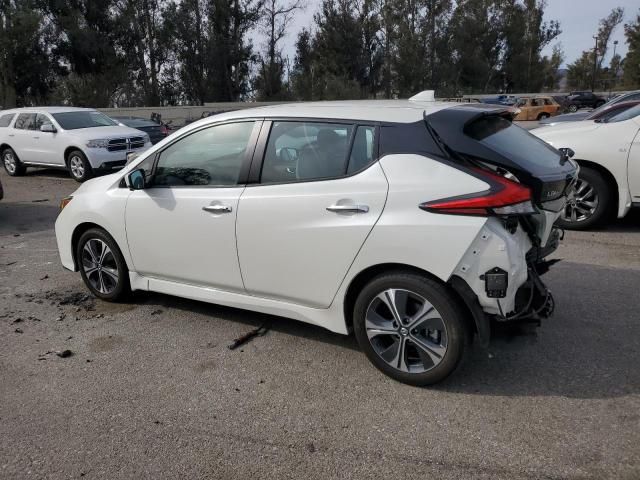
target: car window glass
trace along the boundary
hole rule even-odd
[[[61,127],[66,130],[111,126],[117,126],[118,123],[100,112],[88,110],[82,110],[78,111],[64,112],[58,113],[54,113],[53,116]]]
[[[237,184],[245,157],[245,154],[255,122],[240,122],[213,126],[193,133],[177,141],[161,152],[153,181],[153,185],[173,186],[196,185],[229,186]]]
[[[262,169],[261,182],[266,183],[295,181],[338,177],[344,175],[346,171],[347,152],[353,129],[353,125],[307,122],[274,122],[269,136]]]
[[[40,128],[43,124],[47,123],[51,123],[51,121],[45,115],[41,114],[37,114],[33,126],[32,130],[40,130]]]
[[[618,122],[628,120],[637,116],[640,115],[640,104],[635,106],[617,114],[611,117],[608,121],[610,123]]]
[[[347,172],[349,174],[359,171],[371,163],[375,159],[374,155],[375,143],[374,139],[375,133],[375,128],[370,126],[359,126],[356,131],[350,156]]]
[[[14,128],[19,129],[32,129],[32,126],[35,120],[35,114],[27,113],[19,114],[14,125]]]
[[[544,99],[544,104],[550,106],[548,105],[553,105],[553,102],[549,99]]]
[[[8,127],[15,115],[16,114],[7,114],[0,116],[0,127]]]

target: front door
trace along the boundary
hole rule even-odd
[[[318,308],[328,308],[354,259],[383,210],[388,188],[386,178],[376,158],[375,127],[333,123],[283,121],[273,123],[265,151],[259,184],[249,185],[241,196],[237,224],[238,251],[244,283],[249,294],[283,300]]]
[[[636,131],[634,138],[630,146],[628,161],[628,179],[633,203],[640,203],[640,131]],[[640,115],[628,121],[633,122],[636,126],[637,130],[640,130]]]
[[[169,145],[158,154],[155,167],[149,168],[148,189],[132,191],[127,203],[125,218],[128,243],[135,272],[148,277],[232,291],[244,291],[237,255],[235,228],[239,199],[244,187],[244,177],[257,133],[261,122],[247,121],[215,125],[187,134]]]
[[[53,119],[42,113],[37,113],[32,131],[32,157],[34,162],[50,165],[58,165],[62,166],[66,163],[62,153],[66,145],[62,144],[59,138],[58,132],[43,132],[39,130],[41,126],[48,123],[54,125]]]

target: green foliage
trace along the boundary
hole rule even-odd
[[[640,11],[636,16],[635,20],[625,25],[625,35],[629,48],[628,52],[623,62],[624,68],[624,75],[623,79],[625,88],[640,88]]]

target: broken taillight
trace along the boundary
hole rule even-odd
[[[531,214],[536,212],[533,206],[531,190],[526,186],[491,172],[484,170],[476,169],[481,175],[491,186],[489,190],[471,194],[464,195],[426,202],[418,206],[423,210],[435,213],[480,216],[498,215],[502,216]]]

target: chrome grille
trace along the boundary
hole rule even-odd
[[[144,138],[140,136],[134,136],[136,137],[122,138],[118,138],[109,140],[107,150],[112,152],[115,151],[129,151],[140,148],[144,147]]]

